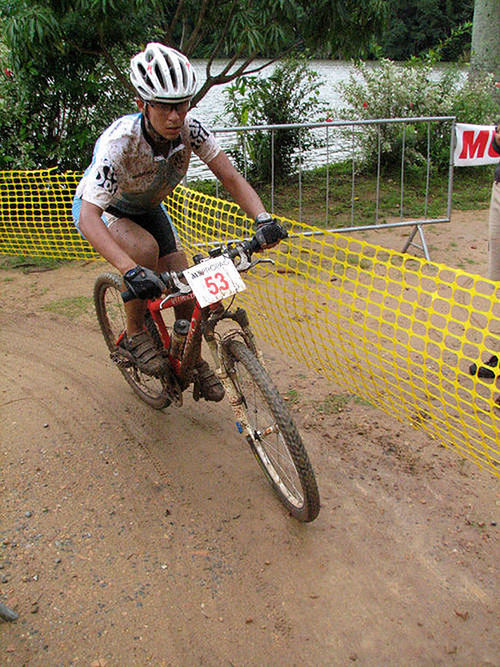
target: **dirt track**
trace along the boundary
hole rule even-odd
[[[270,367],[283,390],[294,389],[296,415],[317,474],[322,500],[321,514],[315,523],[302,526],[286,515],[232,423],[228,405],[196,403],[187,395],[184,408],[158,413],[137,400],[107,357],[92,311],[72,319],[42,308],[64,297],[90,296],[94,277],[105,265],[76,263],[48,273],[2,272],[3,297],[0,313],[2,416],[2,499],[0,597],[20,614],[17,623],[0,623],[0,664],[25,665],[398,665],[500,665],[499,601],[498,480],[438,445],[422,433],[397,422],[375,408],[345,396],[324,379],[267,351]],[[25,305],[27,316],[15,314],[18,303]]]

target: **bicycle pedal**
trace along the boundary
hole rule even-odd
[[[131,354],[127,351],[119,348],[110,354],[110,358],[115,364],[121,368],[130,368],[136,365]]]

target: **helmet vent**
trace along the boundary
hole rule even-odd
[[[178,84],[177,73],[173,63],[167,58],[165,58],[169,71],[172,82],[173,88],[177,90]]]
[[[148,86],[152,87],[152,83],[150,78],[146,71],[145,67],[141,64],[139,62],[138,67],[144,81]]]
[[[155,65],[155,73],[159,81],[161,87],[164,88],[166,87],[166,83],[162,72],[160,67],[157,62]]]

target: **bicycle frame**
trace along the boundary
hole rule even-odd
[[[195,302],[188,332],[182,353],[179,359],[169,354],[169,361],[176,377],[183,389],[189,384],[191,373],[200,353],[202,334],[210,350],[216,366],[216,373],[223,384],[230,402],[234,406],[238,404],[239,398],[233,385],[225,369],[223,354],[223,346],[216,341],[215,334],[215,326],[223,319],[230,319],[238,323],[238,328],[225,335],[222,340],[228,337],[237,335],[241,336],[248,346],[257,357],[264,367],[264,362],[262,353],[257,347],[254,335],[251,329],[246,311],[240,307],[233,310],[224,307],[221,300],[202,309],[193,293],[179,295],[171,295],[147,301],[147,306],[152,318],[158,329],[165,350],[170,351],[170,335],[162,316],[162,311],[182,304],[191,301]]]
[[[169,353],[169,360],[174,371],[180,380],[186,376],[186,370],[192,370],[186,368],[188,358],[192,362],[195,335],[200,329],[202,318],[202,311],[194,295],[192,294],[164,297],[148,301],[147,306],[153,320],[158,328],[163,345],[166,351],[170,351],[170,336],[160,311],[177,306],[190,301],[195,301],[194,310],[191,319],[189,331],[187,335],[183,353],[180,359],[172,357]]]

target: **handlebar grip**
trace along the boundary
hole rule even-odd
[[[248,242],[248,250],[251,256],[254,252],[260,250],[261,246],[260,242],[259,242],[255,236],[253,236]]]

